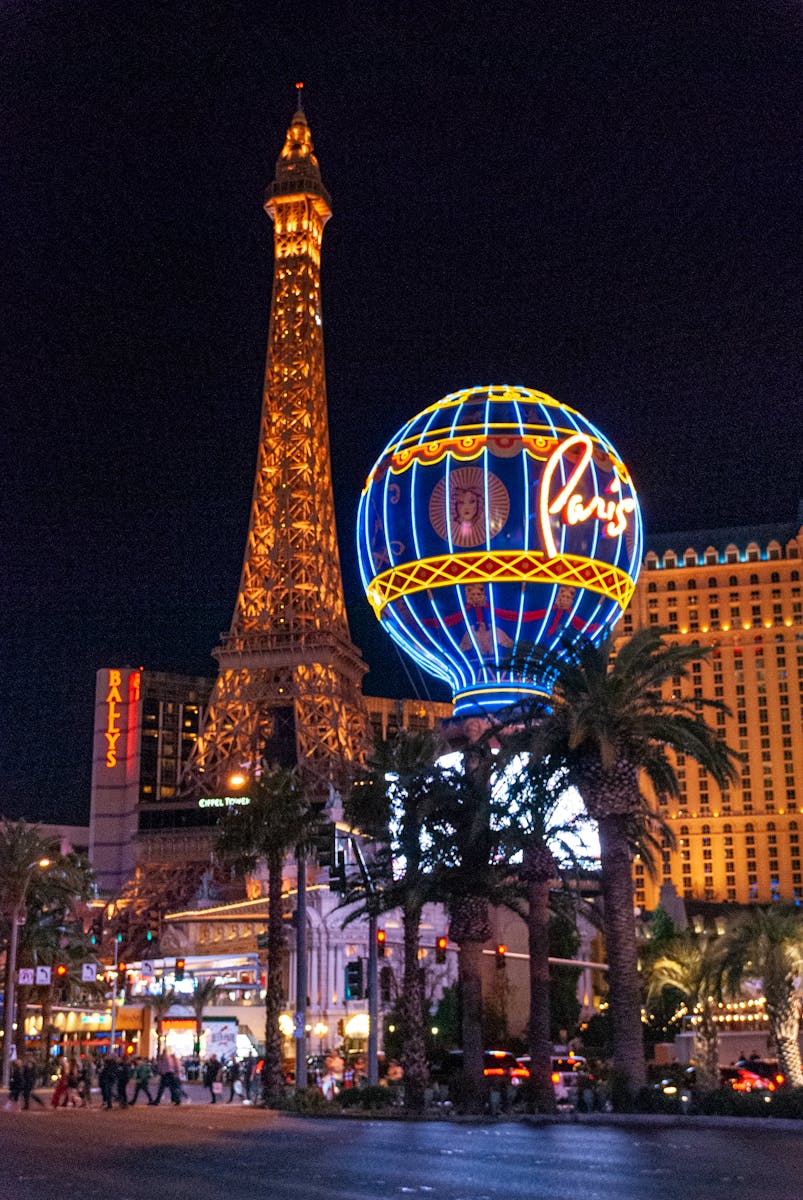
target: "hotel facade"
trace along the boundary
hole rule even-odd
[[[688,680],[675,679],[669,684],[693,700],[722,700],[730,713],[701,710],[740,757],[737,782],[722,792],[695,762],[678,756],[679,797],[652,796],[653,804],[676,838],[673,849],[665,838],[655,880],[638,857],[634,865],[636,904],[649,910],[658,904],[661,884],[671,882],[683,898],[738,903],[803,900],[803,869],[799,844],[803,827],[803,583],[803,504],[795,522],[668,534],[647,539],[643,568],[632,603],[620,627],[624,635],[649,626],[665,628],[674,641],[710,648],[707,657],[693,665]]]

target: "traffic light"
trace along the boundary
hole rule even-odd
[[[146,940],[149,945],[154,941],[158,940],[160,923],[158,913],[148,913],[146,929]]]
[[[175,963],[174,978],[176,982],[180,982],[184,980],[185,966],[185,958],[176,958]]]
[[[95,913],[92,917],[90,932],[90,941],[93,946],[98,946],[102,943],[104,920],[103,911]]]
[[[363,963],[361,959],[348,961],[345,966],[345,977],[344,998],[347,1000],[362,999],[364,996],[363,973]]]
[[[379,973],[379,981],[380,1001],[385,1006],[390,1005],[392,1001],[393,979],[393,972],[390,966],[384,965]]]
[[[118,962],[117,967],[117,981],[118,991],[125,990],[127,967],[126,962]]]
[[[118,944],[122,944],[127,942],[129,934],[130,916],[129,912],[123,912],[118,915],[116,939]]]
[[[448,938],[445,936],[439,936],[436,941],[435,958],[436,964],[443,965],[446,961],[446,954],[448,943]]]
[[[385,957],[386,951],[386,931],[383,929],[378,929],[376,933],[377,952],[377,956],[381,958]]]
[[[334,866],[330,869],[329,886],[331,891],[341,894],[345,894],[348,889],[346,873],[345,851],[336,849]]]
[[[336,865],[336,833],[334,824],[322,816],[315,827],[312,837],[314,855],[319,866],[323,869],[331,870]]]
[[[62,999],[65,997],[66,987],[68,980],[68,966],[62,962],[55,965],[53,972],[53,981],[55,985],[57,995]]]
[[[496,946],[495,955],[495,964],[497,969],[504,969],[506,965],[506,960],[507,948],[505,944],[500,944]]]

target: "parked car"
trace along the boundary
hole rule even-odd
[[[734,1065],[738,1068],[753,1073],[770,1083],[774,1084],[776,1088],[784,1086],[787,1079],[781,1071],[777,1060],[749,1058],[745,1060],[740,1060]]]
[[[752,1070],[752,1063],[750,1068],[738,1066],[720,1068],[720,1082],[723,1087],[730,1088],[736,1092],[747,1093],[757,1091],[775,1091],[778,1085],[773,1081]]]
[[[523,1067],[511,1052],[502,1050],[485,1050],[484,1055],[484,1075],[491,1085],[495,1081],[517,1087],[529,1077],[529,1071]],[[430,1075],[433,1083],[449,1086],[461,1076],[463,1068],[463,1050],[451,1050],[430,1065]]]
[[[554,1090],[556,1103],[559,1107],[577,1108],[584,1089],[593,1086],[595,1080],[589,1070],[587,1060],[581,1056],[570,1053],[565,1055],[553,1056],[551,1063],[551,1078]],[[526,1070],[529,1078],[530,1056],[523,1056],[517,1059],[520,1066]]]

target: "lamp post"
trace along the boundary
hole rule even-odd
[[[24,876],[21,891],[12,907],[10,922],[10,934],[7,958],[7,986],[4,1001],[4,1030],[2,1072],[2,1085],[7,1088],[9,1083],[16,996],[16,965],[18,942],[18,927],[25,923],[27,891],[35,868],[46,869],[50,864],[49,858],[42,858],[30,864]]]

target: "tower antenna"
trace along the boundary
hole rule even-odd
[[[296,82],[295,87],[297,95],[297,110],[304,112],[303,101],[303,96],[304,82]]]

